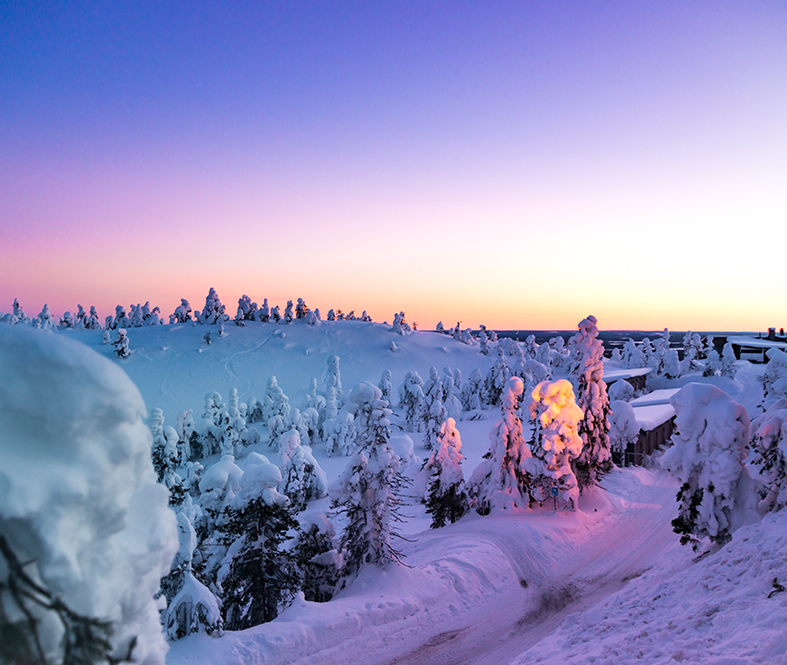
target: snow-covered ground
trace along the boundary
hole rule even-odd
[[[405,505],[404,566],[368,567],[329,603],[314,603],[299,599],[272,622],[221,637],[195,635],[173,643],[166,660],[171,665],[238,663],[402,663],[761,663],[786,662],[787,593],[771,595],[774,579],[787,580],[787,517],[780,512],[738,530],[729,545],[697,562],[690,548],[680,546],[669,522],[675,517],[677,482],[657,469],[627,468],[608,473],[599,489],[582,496],[578,512],[553,511],[551,506],[507,516],[470,516],[443,529],[431,530],[421,504]],[[409,370],[428,378],[429,367],[460,369],[465,380],[476,367],[486,374],[495,357],[436,333],[393,334],[387,325],[342,320],[317,326],[250,324],[243,328],[227,325],[223,338],[212,325],[212,344],[203,341],[207,327],[188,324],[129,329],[132,357],[119,361],[102,341],[100,331],[62,330],[55,334],[75,338],[120,365],[136,385],[149,409],[162,408],[167,424],[175,425],[177,414],[190,407],[198,418],[207,392],[238,390],[241,402],[262,397],[269,377],[274,374],[293,406],[300,407],[313,377],[320,381],[329,355],[339,356],[344,390],[363,380],[377,383],[384,370],[391,370],[394,393]],[[467,478],[489,448],[489,433],[499,413],[486,409],[478,419],[458,421]],[[753,412],[760,398],[756,367],[742,362],[736,379],[685,377],[657,387],[674,388],[693,380],[713,382]],[[344,470],[348,457],[327,457],[319,444],[313,454],[332,481]],[[251,449],[275,460],[264,429],[258,426],[263,439]],[[417,456],[426,457],[419,434],[412,434]]]

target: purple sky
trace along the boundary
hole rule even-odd
[[[56,4],[47,9],[0,5],[0,311],[8,311],[15,296],[32,315],[47,301],[55,313],[94,303],[103,316],[115,305],[149,301],[169,314],[183,296],[200,305],[212,285],[231,310],[242,293],[277,304],[303,296],[312,307],[367,310],[379,321],[402,309],[425,328],[439,321],[506,328],[567,328],[594,312],[602,328],[751,329],[787,325],[783,288],[787,177],[787,5],[783,2],[607,2],[423,3],[293,3],[195,7],[173,3]]]

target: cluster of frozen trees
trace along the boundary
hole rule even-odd
[[[311,325],[322,321],[319,309],[310,310],[302,298],[298,298],[295,304],[289,299],[283,312],[278,305],[270,307],[266,297],[260,306],[245,294],[238,300],[238,306],[234,319],[228,314],[215,289],[211,287],[203,309],[194,311],[188,300],[184,298],[169,317],[169,324],[191,322],[207,325],[222,324],[232,320],[237,325],[242,326],[249,321],[281,323],[290,323],[295,320],[303,320]],[[58,321],[52,315],[46,303],[38,317],[28,317],[16,298],[11,313],[0,313],[0,322],[12,324],[22,323],[45,329],[54,330],[58,327],[80,329],[102,329],[111,330],[165,324],[159,307],[151,307],[149,302],[129,306],[128,311],[121,305],[116,306],[114,315],[107,316],[102,323],[93,305],[87,313],[80,303],[77,307],[77,313],[66,311]],[[330,309],[326,317],[328,321],[345,320],[371,322],[372,318],[364,311],[358,317],[354,310],[344,314],[341,309]],[[413,329],[405,322],[404,313],[400,312],[394,316],[393,330],[403,335]]]
[[[735,355],[731,343],[725,343],[720,356],[714,345],[713,336],[707,336],[703,339],[698,333],[686,332],[683,339],[684,358],[680,361],[677,349],[670,348],[669,330],[665,328],[662,334],[652,342],[648,337],[644,338],[639,344],[629,337],[622,350],[618,349],[613,350],[612,360],[627,368],[651,368],[656,376],[662,376],[668,379],[678,378],[683,375],[701,370],[705,376],[717,375],[735,377]]]
[[[484,325],[481,325],[477,335],[470,328],[462,329],[461,322],[457,322],[453,328],[445,328],[441,320],[436,327],[436,332],[449,335],[455,340],[468,345],[480,344],[481,352],[486,356],[489,352],[489,342],[496,342],[498,338],[495,331],[488,331]]]

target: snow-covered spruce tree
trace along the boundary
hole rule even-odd
[[[571,461],[581,491],[595,484],[611,467],[611,455],[609,439],[609,402],[606,384],[603,380],[603,344],[598,338],[597,320],[592,314],[578,324],[579,330],[572,338],[569,345],[572,357],[571,381],[574,387],[577,405],[584,415],[579,425],[579,433],[583,442],[581,454]]]
[[[294,319],[293,308],[293,304],[292,300],[288,300],[286,305],[283,319],[286,324],[292,323]]]
[[[431,528],[441,528],[449,522],[454,523],[468,512],[468,500],[464,485],[464,480],[461,464],[464,457],[461,452],[461,438],[453,418],[448,418],[441,426],[436,445],[422,469],[428,476],[425,501],[426,505],[426,512],[432,516]]]
[[[768,409],[776,402],[787,397],[787,353],[773,347],[766,352],[768,360],[763,374],[760,378],[763,388],[763,408]]]
[[[101,328],[100,320],[96,311],[95,306],[91,306],[90,309],[89,314],[86,318],[83,326],[87,329],[96,330]]]
[[[202,457],[202,451],[198,433],[197,432],[192,409],[187,409],[179,414],[177,420],[177,431],[179,439],[179,464],[183,465],[189,460]]]
[[[297,430],[293,429],[281,435],[280,453],[282,480],[278,487],[279,491],[288,497],[294,510],[303,510],[308,502],[324,497],[327,493],[327,477],[313,456],[311,450],[308,446],[302,446],[300,436]]]
[[[310,435],[309,428],[306,421],[301,413],[299,409],[293,407],[290,411],[289,428],[298,432],[300,439],[300,445],[311,446],[312,442]],[[281,446],[279,446],[279,451],[281,451]]]
[[[384,370],[379,383],[378,386],[381,392],[381,399],[384,399],[390,403],[393,398],[393,391],[391,381],[391,374],[390,370]]]
[[[484,325],[480,325],[480,330],[479,336],[480,342],[480,353],[484,355],[489,355],[489,339]]]
[[[268,303],[268,299],[264,298],[263,304],[257,312],[257,319],[259,322],[266,323],[270,321],[270,309]]]
[[[672,445],[661,455],[660,464],[682,483],[678,493],[679,515],[672,523],[675,532],[681,535],[681,544],[691,543],[695,551],[703,538],[708,537],[713,544],[724,545],[730,538],[734,528],[733,513],[743,500],[741,481],[745,472],[743,461],[747,453],[750,423],[746,410],[717,387],[709,384],[689,383],[670,400],[676,412],[676,430],[672,437]]]
[[[195,577],[192,568],[192,557],[197,544],[196,533],[187,515],[181,512],[177,514],[179,542],[180,546],[173,562],[170,574],[162,580],[161,592],[167,600],[167,607],[162,614],[162,621],[168,640],[177,640],[193,633],[222,634],[223,624],[218,600],[212,592]]]
[[[400,312],[394,315],[394,319],[391,330],[395,333],[402,335],[408,334],[412,332],[412,327],[405,321],[405,312]]]
[[[266,423],[275,416],[281,416],[285,422],[289,422],[290,414],[290,407],[288,398],[278,384],[276,376],[272,375],[268,381],[266,392],[263,398],[263,421]]]
[[[335,396],[337,400],[341,400],[342,388],[341,380],[340,363],[339,357],[335,355],[332,355],[328,357],[322,379],[327,395],[327,388],[333,388],[335,392]]]
[[[114,319],[111,315],[107,315],[109,316],[105,317],[104,329],[108,331],[114,329]]]
[[[382,399],[380,389],[368,382],[361,382],[352,387],[347,402],[344,408],[353,415],[353,422],[356,433],[355,441],[357,446],[365,447],[371,443],[371,437],[376,436],[372,425],[374,418],[373,413],[378,403]]]
[[[399,407],[403,409],[405,414],[405,429],[410,432],[417,431],[421,431],[422,415],[421,417],[424,401],[424,394],[422,389],[423,381],[416,371],[412,371],[407,373],[402,384],[399,388]]]
[[[445,332],[444,324],[440,321],[439,321],[436,327],[436,332],[441,334]]]
[[[702,351],[702,342],[699,334],[687,331],[684,336],[683,340],[684,356],[682,363],[682,373],[687,373],[696,370],[698,366],[697,360],[700,356]]]
[[[737,372],[737,369],[735,365],[736,361],[736,357],[731,342],[726,342],[723,348],[720,367],[720,374],[724,377],[734,378]]]
[[[48,304],[44,304],[43,308],[41,312],[37,318],[38,323],[37,327],[39,327],[43,330],[48,330],[52,331],[56,330],[56,323],[54,319],[51,314]]]
[[[228,549],[217,580],[221,589],[222,610],[225,628],[231,630],[241,630],[273,620],[294,598],[300,587],[297,563],[292,552],[283,546],[289,538],[288,532],[298,526],[291,511],[287,497],[275,490],[281,481],[281,474],[276,466],[271,464],[261,464],[246,470],[241,478],[240,490],[224,511],[217,526],[221,531],[221,536]]]
[[[185,497],[185,491],[181,477],[175,471],[179,461],[178,443],[179,439],[177,432],[170,426],[165,426],[162,409],[154,408],[151,412],[148,423],[151,431],[153,441],[151,455],[158,482],[163,483],[170,491],[170,505],[175,506],[182,504]]]
[[[191,321],[192,308],[187,299],[181,299],[181,303],[170,317],[170,323],[183,323]]]
[[[626,450],[629,444],[635,444],[639,438],[640,426],[636,418],[633,407],[627,401],[619,400],[614,400],[610,402],[610,429],[609,433],[611,450],[618,455],[619,460],[623,463]]]
[[[306,600],[313,602],[328,602],[332,597],[338,584],[341,565],[341,558],[334,544],[335,532],[333,524],[322,511],[309,511],[298,516],[299,526],[293,550],[300,574],[302,591]]]
[[[112,327],[114,329],[123,328],[127,328],[131,327],[131,321],[126,312],[125,308],[121,305],[117,305],[115,309],[115,316],[113,320]]]
[[[115,354],[121,358],[128,358],[131,354],[129,343],[129,340],[126,329],[118,329],[118,336],[113,345],[115,349]]]
[[[60,327],[69,328],[75,328],[75,322],[70,311],[66,311],[62,316],[59,323]]]
[[[469,482],[469,494],[471,503],[480,514],[529,507],[531,496],[531,479],[526,467],[527,460],[533,457],[523,437],[521,421],[517,414],[524,387],[522,380],[518,377],[510,377],[501,396],[502,416],[490,434],[491,445],[489,454],[474,471]]]
[[[480,369],[475,368],[468,378],[464,383],[462,390],[462,406],[465,411],[470,411],[477,410],[482,408],[482,401],[484,382]]]
[[[751,423],[751,443],[752,457],[749,466],[756,471],[756,478],[761,485],[761,500],[758,506],[760,512],[780,510],[787,504],[787,441],[787,400],[781,399],[771,405],[769,409]]]
[[[296,319],[300,320],[306,318],[310,311],[304,300],[302,298],[298,298],[295,313]]]
[[[137,305],[131,305],[130,326],[133,327],[142,327],[144,324],[144,319],[141,304],[138,303]]]
[[[331,322],[336,321],[336,314],[334,310],[335,309],[329,309],[327,316],[327,321]]]
[[[204,325],[213,325],[225,320],[225,306],[222,304],[218,295],[212,286],[206,298],[206,303],[201,313],[197,314],[198,322]]]
[[[317,378],[312,378],[310,382],[309,389],[305,397],[303,404],[305,409],[313,408],[319,413],[324,410],[326,401],[324,397],[317,392]]]
[[[388,417],[391,413],[385,400],[377,400],[372,411],[371,436],[364,437],[371,443],[355,453],[343,474],[328,488],[333,510],[345,516],[346,526],[338,547],[344,559],[342,575],[346,577],[356,574],[363,564],[378,564],[385,566],[400,559],[401,553],[393,546],[392,539],[399,536],[395,528],[396,522],[402,521],[399,512],[401,490],[404,480],[400,473],[400,460],[388,444],[390,434]]]
[[[539,483],[541,492],[537,499],[542,502],[551,495],[547,488],[558,487],[560,500],[573,509],[577,509],[579,496],[579,487],[571,462],[580,456],[583,448],[583,442],[579,432],[579,426],[583,419],[583,412],[576,403],[571,383],[563,378],[552,382],[543,382],[537,385],[532,394],[528,409],[534,425],[531,451],[542,463],[538,469],[531,463],[531,472],[542,477],[543,481]]]
[[[718,375],[721,369],[721,359],[715,348],[711,348],[706,352],[705,367],[703,372],[703,376],[710,377]]]
[[[356,447],[356,431],[353,414],[345,408],[337,411],[335,418],[327,418],[322,425],[322,439],[324,443],[326,455],[331,456],[338,453],[347,456],[353,453]],[[328,389],[329,405],[332,400],[333,388]]]
[[[439,434],[442,425],[449,416],[448,412],[445,407],[442,400],[443,393],[442,386],[442,382],[438,380],[432,384],[430,391],[426,394],[423,409],[423,415],[425,427],[424,442],[424,446],[428,449],[433,449],[437,444]]]
[[[15,298],[13,304],[13,316],[17,318],[18,323],[29,323],[30,319],[26,315],[23,308],[19,303],[17,298]]]
[[[443,404],[449,417],[454,419],[455,422],[461,418],[462,412],[462,405],[460,400],[456,395],[454,380],[451,376],[446,376],[443,381],[443,387],[444,399]]]
[[[491,406],[499,406],[504,389],[510,376],[510,372],[505,354],[498,347],[498,356],[495,363],[486,375],[484,385],[484,402]]]

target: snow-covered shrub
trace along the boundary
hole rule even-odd
[[[787,503],[787,444],[787,400],[782,399],[772,405],[767,411],[751,423],[751,445],[752,455],[750,466],[756,470],[756,478],[762,485],[762,499],[758,507],[763,512],[782,509]]]
[[[621,401],[630,402],[634,397],[634,388],[629,382],[623,379],[619,379],[610,385],[608,389],[608,397],[610,401]]]
[[[510,376],[510,372],[505,354],[499,350],[497,359],[495,363],[486,375],[484,385],[484,402],[491,406],[499,406],[502,395],[507,382]]]
[[[589,316],[578,324],[579,330],[570,342],[573,363],[571,381],[574,386],[577,405],[584,415],[579,424],[579,432],[583,443],[580,455],[572,460],[572,466],[576,475],[580,490],[596,484],[602,475],[611,468],[611,456],[609,438],[609,399],[607,393],[606,384],[603,380],[603,344],[598,338],[597,318]]]
[[[390,403],[393,400],[391,378],[391,373],[388,369],[384,370],[379,383],[378,386],[381,392],[381,399],[384,399]]]
[[[400,493],[404,480],[400,473],[400,459],[388,445],[390,423],[388,417],[391,413],[384,400],[377,400],[372,413],[372,434],[366,447],[355,453],[343,474],[328,488],[333,510],[346,517],[346,526],[339,543],[339,549],[344,559],[343,576],[354,575],[363,564],[379,564],[384,566],[398,560],[402,554],[393,547],[392,539],[398,536],[394,524],[401,519],[397,510],[401,502]]]
[[[0,578],[2,642],[0,652],[7,656],[14,645],[22,657],[9,656],[9,662],[105,662],[129,658],[146,665],[163,665],[167,648],[154,598],[161,577],[168,573],[177,548],[175,516],[167,506],[167,490],[158,484],[150,459],[151,435],[144,421],[145,405],[137,389],[121,369],[83,344],[21,326],[0,326],[0,495]],[[13,583],[17,591],[14,601],[8,590]],[[71,649],[67,661],[63,649]]]
[[[672,446],[661,455],[661,464],[682,483],[678,496],[679,514],[672,524],[676,533],[681,534],[681,544],[691,542],[696,550],[701,539],[708,537],[712,543],[724,544],[730,539],[733,528],[733,511],[743,502],[740,485],[744,470],[743,461],[747,453],[750,423],[746,410],[717,387],[709,384],[690,383],[682,388],[670,401],[676,412],[676,430],[672,437]]]
[[[170,323],[182,323],[191,321],[192,308],[187,299],[181,299],[181,303],[170,317]]]
[[[293,309],[293,304],[292,300],[288,300],[285,309],[283,320],[285,324],[293,323],[292,322],[294,318]]]
[[[113,345],[115,349],[114,353],[121,358],[128,358],[131,354],[129,339],[127,335],[127,331],[121,328],[117,330],[118,336]]]
[[[416,371],[412,371],[407,373],[402,384],[399,388],[399,406],[405,411],[405,429],[410,432],[421,430],[422,416],[422,412],[425,398],[422,387],[423,381]]]
[[[635,415],[634,409],[627,401],[619,400],[610,401],[610,414],[609,419],[610,427],[609,436],[611,449],[622,457],[624,455],[628,445],[636,443],[639,437],[640,427]]]
[[[61,318],[59,324],[61,327],[68,328],[75,328],[75,322],[70,311],[66,311]]]
[[[43,308],[37,318],[37,323],[36,327],[46,330],[52,331],[56,330],[56,323],[51,314],[48,304],[44,304]]]
[[[394,318],[391,330],[395,333],[402,335],[404,335],[412,332],[412,329],[405,319],[405,312],[394,313]]]
[[[427,475],[426,490],[426,512],[432,516],[431,528],[441,528],[449,522],[454,523],[468,512],[468,499],[464,487],[464,480],[461,463],[464,458],[461,452],[461,438],[453,418],[448,418],[441,426],[436,443],[429,458],[424,465],[422,472]]]
[[[228,548],[217,579],[221,589],[222,610],[225,628],[232,630],[242,630],[274,619],[294,598],[301,585],[293,553],[283,546],[290,530],[298,526],[289,507],[288,498],[276,490],[282,479],[279,470],[274,464],[260,464],[249,469],[242,475],[238,493],[224,511],[218,524],[223,542]]]
[[[501,398],[502,406],[502,416],[490,434],[491,443],[489,456],[474,470],[469,483],[469,492],[473,505],[480,514],[486,514],[495,511],[529,507],[531,479],[526,469],[526,461],[533,456],[523,438],[521,421],[517,414],[524,387],[522,380],[518,377],[510,377]]]
[[[322,437],[325,447],[325,451],[328,456],[332,456],[337,453],[347,456],[352,454],[356,447],[356,431],[353,414],[343,407],[335,417],[325,420],[322,426]]]
[[[576,403],[571,383],[563,378],[552,382],[543,382],[537,385],[532,394],[528,409],[534,425],[531,453],[541,461],[542,465],[529,464],[530,474],[539,476],[544,479],[538,482],[541,490],[540,495],[535,498],[541,502],[548,497],[547,488],[557,486],[560,499],[572,508],[576,510],[579,496],[579,487],[571,462],[579,457],[583,449],[583,442],[578,429],[583,419],[583,412]]]

